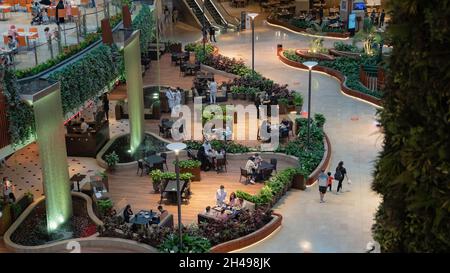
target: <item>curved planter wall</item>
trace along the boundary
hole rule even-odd
[[[36,206],[45,201],[45,196],[42,196],[34,201],[20,216],[11,226],[4,235],[3,239],[5,244],[7,248],[15,252],[52,252],[56,249],[61,249],[64,245],[64,250],[68,242],[73,241],[79,239],[70,239],[39,246],[25,246],[14,243],[11,239],[11,236],[35,208]],[[86,201],[87,212],[90,219],[97,225],[103,225],[103,222],[97,217],[93,211],[92,200],[90,197],[82,193],[72,192],[72,197],[77,197]]]
[[[291,31],[295,32],[299,34],[317,36],[317,37],[332,38],[347,39],[351,36],[349,32],[340,33],[332,32],[326,32],[325,35],[320,35],[307,32],[307,30],[306,29],[297,27],[290,24],[286,22],[280,21],[277,19],[273,17],[269,16],[266,21],[272,26],[285,28]]]
[[[346,77],[340,72],[336,70],[318,65],[314,67],[313,66],[313,70],[325,73],[331,76],[336,78],[340,81],[341,91],[349,96],[357,98],[363,100],[381,107],[381,99],[377,98],[361,92],[351,89],[346,86]],[[283,51],[280,47],[277,54],[281,62],[285,63],[285,64],[296,68],[308,70],[308,67],[300,63],[288,59],[283,55]]]
[[[249,246],[258,242],[269,236],[271,234],[278,228],[281,226],[282,220],[282,215],[275,213],[273,213],[273,217],[271,221],[261,228],[252,233],[236,239],[219,244],[211,248],[210,251],[212,253],[225,253],[233,251]]]

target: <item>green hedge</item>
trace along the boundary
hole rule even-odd
[[[61,85],[62,105],[64,114],[68,113],[81,106],[87,101],[97,96],[99,92],[112,83],[118,77],[121,57],[116,47],[112,47],[101,45],[85,55],[78,61],[65,67],[61,70],[50,75],[51,80],[60,81]]]
[[[373,66],[377,64],[376,57],[371,57],[364,55],[361,58],[357,59],[346,57],[337,57],[334,61],[330,61],[316,60],[320,66],[331,68],[336,70],[344,74],[347,78],[346,84],[349,88],[378,98],[382,98],[382,92],[377,90],[374,91],[367,88],[360,82],[359,77],[359,71],[360,65],[371,65]],[[289,49],[282,52],[287,59],[300,63],[307,61],[307,60],[297,55],[294,50]],[[308,59],[309,62],[314,59]]]
[[[33,135],[35,131],[34,116],[32,107],[22,101],[19,94],[20,88],[17,83],[15,75],[13,71],[9,70],[4,70],[4,77],[2,82],[3,88],[3,94],[5,95],[7,103],[7,116],[9,124],[9,134],[11,138],[11,142],[15,145],[23,144]]]
[[[132,23],[132,27],[134,30],[141,29],[140,38],[140,43],[141,53],[147,52],[147,46],[151,43],[155,36],[155,22],[154,18],[153,13],[147,5],[142,5],[140,10],[134,19]]]

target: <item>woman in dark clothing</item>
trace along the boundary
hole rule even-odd
[[[60,0],[57,5],[56,8],[56,15],[57,21],[56,19],[57,24],[62,23],[64,23],[64,17],[59,18],[58,13],[59,15],[59,10],[65,10],[64,4],[62,0]]]
[[[130,221],[130,219],[133,214],[132,209],[131,211],[131,206],[128,204],[125,209],[123,213],[123,216],[126,223],[129,223]]]
[[[103,111],[104,111],[106,116],[106,120],[109,120],[109,102],[107,94],[105,93],[103,96],[103,101],[102,99],[103,107]]]
[[[338,180],[337,192],[339,192],[340,189],[342,189],[342,183],[347,173],[346,174],[346,170],[343,166],[344,162],[342,161],[340,161],[337,166],[335,176],[334,174],[336,180]]]
[[[206,155],[205,148],[202,146],[201,146],[198,151],[197,155],[197,159],[201,162],[201,170],[207,171],[211,168],[210,164],[211,165]]]

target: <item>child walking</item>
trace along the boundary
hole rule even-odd
[[[332,191],[332,183],[334,179],[334,177],[333,177],[331,172],[329,172],[327,173],[328,177],[327,178],[328,186],[327,186],[330,192]]]

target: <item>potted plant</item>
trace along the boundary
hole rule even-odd
[[[297,115],[301,115],[302,108],[303,104],[303,96],[299,93],[294,93],[293,95],[293,99],[295,107],[296,107]]]
[[[180,176],[180,180],[182,180],[186,182],[188,182],[192,180],[194,176],[192,173],[181,173]]]
[[[183,160],[179,161],[179,165],[180,173],[190,173],[193,175],[192,180],[193,181],[200,181],[201,179],[200,170],[201,162],[198,160],[194,160],[188,159],[190,160]],[[175,161],[174,164],[176,163]]]
[[[292,179],[292,188],[304,190],[306,189],[306,179],[309,175],[307,171],[304,167],[300,166],[301,167],[296,168]]]
[[[105,156],[105,160],[108,166],[108,169],[111,171],[115,170],[115,167],[116,165],[119,161],[119,157],[116,153],[115,151],[114,151],[106,155]]]
[[[240,91],[240,90],[237,86],[233,86],[231,89],[232,97],[233,100],[237,100],[238,99],[238,95]]]
[[[319,113],[317,113],[314,115],[314,119],[316,123],[317,127],[322,128],[323,128],[324,124],[326,120],[326,119],[323,114]]]
[[[278,100],[279,106],[279,114],[282,115],[287,113],[287,106],[289,102],[290,101],[286,98],[281,98]]]
[[[105,186],[108,191],[109,191],[109,185],[108,176],[106,172],[104,171],[100,172],[97,172],[95,176],[96,181],[101,181]]]
[[[158,170],[152,170],[150,173],[151,179],[152,177],[152,183],[155,194],[157,192],[159,192],[161,182],[163,178],[163,173],[161,170],[157,169]]]
[[[111,199],[106,199],[102,200],[97,200],[96,204],[100,218],[104,218],[106,216],[111,214],[113,206],[113,203]]]
[[[238,97],[241,100],[246,100],[246,91],[247,91],[245,87],[240,87],[242,86],[238,87],[239,88]]]
[[[121,120],[123,115],[123,112],[124,100],[121,100],[117,101],[117,102],[115,106],[115,114],[116,120]]]
[[[249,89],[248,87],[246,94],[248,102],[249,101],[254,101],[256,96],[256,94],[258,90],[258,89],[250,87]]]

